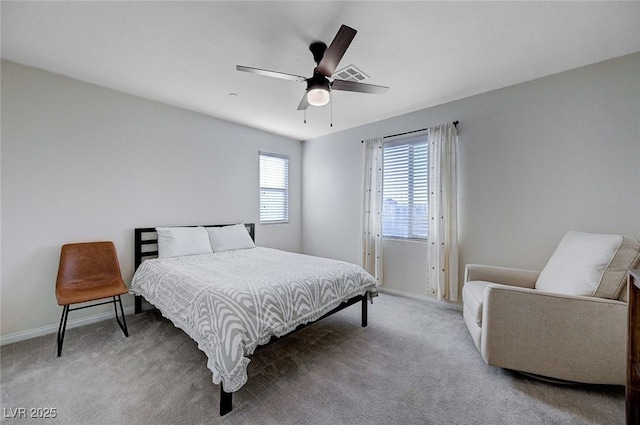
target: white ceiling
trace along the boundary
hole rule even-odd
[[[634,52],[640,51],[640,2],[313,2],[299,1],[277,2],[23,2],[1,1],[1,58],[77,78],[88,82],[298,139],[304,140]],[[330,124],[331,106],[309,108],[305,125],[302,112],[296,110],[305,89],[304,83],[269,78],[236,71],[237,64],[311,77],[315,64],[307,45],[317,39],[329,44],[342,23],[359,30],[338,68],[353,64],[372,78],[367,82],[391,87],[383,96],[345,92],[333,92],[333,128]]]

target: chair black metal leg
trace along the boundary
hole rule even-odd
[[[106,301],[95,304],[78,307],[71,309],[69,305],[63,306],[63,310],[57,336],[57,347],[58,357],[61,356],[62,349],[67,323],[69,311],[73,311],[105,304],[113,303],[114,307],[115,317],[118,324],[126,337],[129,336],[126,320],[122,303],[120,295],[114,296],[112,301]],[[118,303],[120,306],[120,313],[122,317],[121,321],[118,315]]]
[[[124,326],[124,333],[127,338],[129,335],[124,312],[123,307],[121,300],[121,296],[118,296],[118,300],[120,305],[120,309]]]
[[[69,305],[63,306],[63,310],[59,327],[57,337],[57,356],[60,357],[61,355],[64,337],[66,329],[67,319],[69,311]]]
[[[114,295],[113,299],[116,321],[117,321],[125,336],[125,337],[129,337],[126,321],[120,296],[117,296],[117,300],[120,306],[120,308],[122,319],[122,324],[120,321],[118,317],[117,307],[116,302],[116,298]]]

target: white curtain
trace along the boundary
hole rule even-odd
[[[378,284],[382,284],[382,184],[383,138],[376,138],[363,141],[364,145],[363,155],[365,171],[363,185],[363,198],[361,228],[362,236],[360,265],[377,279]]]
[[[429,292],[441,300],[458,301],[458,248],[457,215],[457,129],[453,123],[428,128],[428,136],[430,151],[430,174],[428,256],[429,262]]]

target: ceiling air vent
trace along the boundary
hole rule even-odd
[[[370,78],[369,76],[365,74],[353,65],[349,65],[346,67],[341,69],[334,72],[332,76],[333,77],[341,80],[357,82],[362,82]]]

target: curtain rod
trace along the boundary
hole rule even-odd
[[[401,133],[385,136],[382,138],[384,139],[399,136],[410,134],[417,132],[423,131],[429,129],[427,128],[422,128],[424,129],[420,129],[412,131]],[[457,127],[459,121],[453,121],[452,123]],[[361,140],[361,143],[364,143],[364,140]]]

